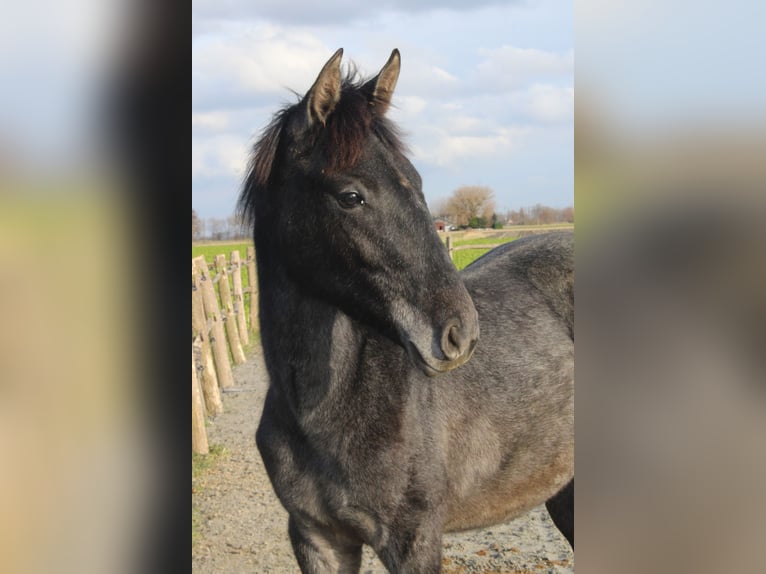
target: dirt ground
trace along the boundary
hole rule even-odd
[[[268,382],[259,347],[248,357],[248,362],[235,368],[235,388],[223,394],[224,413],[209,421],[208,436],[211,445],[221,445],[225,450],[215,465],[193,484],[193,503],[198,517],[199,535],[192,549],[192,568],[196,574],[299,573],[287,535],[287,515],[274,494],[256,447],[254,438]],[[543,506],[524,517],[486,529],[443,536],[443,573],[448,574],[479,573],[554,573],[558,574],[574,572],[574,556],[566,541],[554,526]],[[383,574],[387,572],[371,550],[365,546],[361,571],[365,574]]]

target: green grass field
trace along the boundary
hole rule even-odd
[[[490,250],[491,249],[482,248],[478,249],[464,249],[453,251],[453,259],[458,271],[463,269]],[[499,245],[514,241],[518,237],[508,236],[502,236],[500,237],[482,237],[476,238],[455,240],[454,246],[479,245]]]
[[[503,237],[480,237],[469,239],[458,239],[454,241],[454,246],[473,245],[496,244],[498,245],[512,241],[516,239],[516,237],[508,236]]]
[[[192,258],[202,255],[208,263],[208,265],[212,265],[214,261],[215,256],[219,254],[225,254],[228,261],[232,250],[239,250],[241,260],[245,262],[246,256],[246,251],[247,247],[252,246],[252,242],[241,242],[239,243],[214,243],[202,245],[192,245]]]
[[[468,266],[471,263],[489,251],[488,249],[465,249],[467,250],[454,251],[453,254],[454,263],[457,269],[461,270]]]

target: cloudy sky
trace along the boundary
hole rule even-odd
[[[196,0],[193,4],[192,65],[192,205],[201,217],[225,217],[232,213],[252,144],[277,108],[297,100],[291,89],[303,95],[313,82],[320,68],[338,47],[344,48],[344,62],[353,61],[364,75],[375,75],[395,47],[401,51],[402,68],[390,115],[403,129],[412,152],[412,161],[423,177],[425,194],[429,203],[446,196],[461,185],[488,185],[495,191],[498,210],[512,209],[538,203],[561,207],[573,204],[573,5],[559,0],[477,1],[445,0],[359,2],[355,0],[301,1]]]

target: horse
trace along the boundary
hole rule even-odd
[[[289,515],[287,531],[302,573],[359,572],[363,545],[370,545],[390,573],[441,572],[442,533],[483,527],[516,517],[545,502],[556,526],[573,546],[574,435],[573,430],[574,310],[573,233],[550,233],[519,239],[492,250],[459,273],[434,227],[422,190],[422,182],[396,125],[386,116],[400,72],[401,56],[396,49],[376,76],[364,80],[354,67],[341,73],[342,47],[329,59],[306,94],[277,112],[255,143],[237,206],[252,227],[257,261],[261,342],[270,381],[255,440],[275,493]]]

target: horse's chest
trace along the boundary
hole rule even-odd
[[[408,476],[407,464],[403,464],[402,453],[394,446],[372,448],[372,444],[363,437],[350,434],[317,435],[310,437],[283,429],[272,429],[270,440],[264,441],[263,449],[268,452],[265,457],[274,488],[279,497],[287,508],[307,514],[320,521],[341,519],[349,513],[349,509],[369,508],[372,512],[390,504],[407,488]]]

